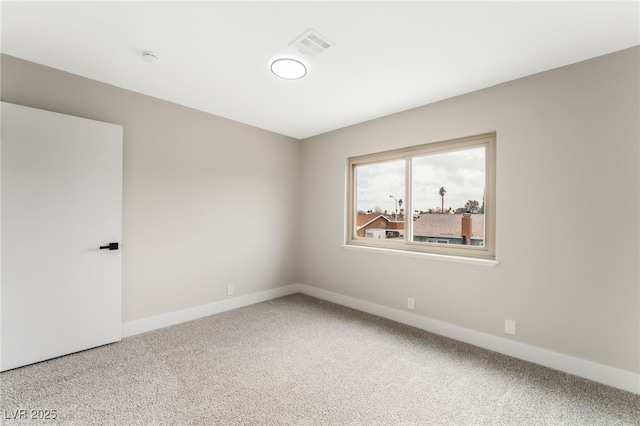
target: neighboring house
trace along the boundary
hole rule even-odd
[[[358,214],[356,220],[356,232],[357,236],[362,237],[381,239],[390,238],[404,238],[404,222],[400,221],[393,221],[381,214]]]
[[[439,243],[448,244],[463,244],[463,214],[423,214],[413,222],[413,229],[414,241]],[[484,214],[469,214],[471,222],[471,245],[475,245],[480,246],[484,245],[484,225],[485,223]]]

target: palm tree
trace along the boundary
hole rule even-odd
[[[442,202],[441,209],[441,213],[444,213],[444,196],[446,193],[446,191],[444,187],[441,187],[439,190],[439,195],[441,196]]]

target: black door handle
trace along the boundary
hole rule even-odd
[[[117,250],[119,249],[119,244],[117,242],[109,243],[109,244],[105,246],[100,246],[100,249]]]

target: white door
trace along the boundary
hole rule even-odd
[[[121,336],[121,250],[99,247],[121,242],[122,186],[122,126],[115,125],[1,102],[0,177],[1,190],[0,265],[0,370],[6,370],[120,340]]]

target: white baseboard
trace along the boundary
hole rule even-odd
[[[336,293],[302,284],[294,285],[296,291],[311,296],[405,324],[440,335],[544,366],[640,395],[640,375],[600,364],[499,337],[480,332],[395,309]]]
[[[181,323],[284,296],[296,293],[301,293],[412,326],[430,332],[554,369],[640,395],[640,375],[589,361],[469,329],[358,299],[333,292],[302,284],[295,284],[237,297],[174,312],[128,322],[122,324],[122,338]]]
[[[122,326],[122,338],[182,323],[215,314],[266,301],[276,298],[299,292],[298,285],[296,284],[263,291],[247,295],[235,297],[216,302],[146,318],[123,323]]]

